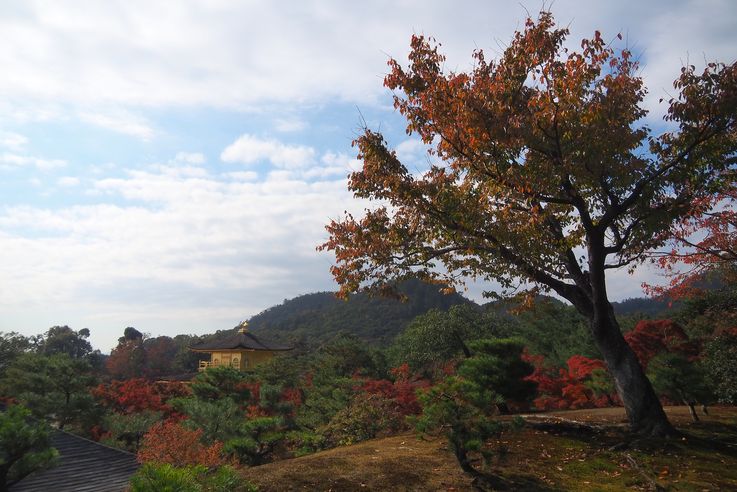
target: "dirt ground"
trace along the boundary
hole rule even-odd
[[[419,440],[414,434],[405,434],[387,438],[371,440],[351,446],[345,446],[298,458],[273,463],[250,469],[244,477],[258,486],[260,491],[290,491],[303,490],[328,491],[383,490],[413,491],[442,490],[471,491],[470,481],[460,469],[442,441]]]
[[[684,433],[683,437],[660,441],[634,439],[626,431],[624,410],[619,408],[569,411],[526,416],[531,422],[553,424],[550,428],[526,428],[505,433],[491,444],[495,458],[488,472],[499,490],[551,491],[572,490],[695,490],[737,490],[737,407],[713,407],[700,423],[692,423],[686,407],[667,407],[666,412],[673,423]],[[245,470],[244,477],[264,491],[314,490],[321,491],[387,490],[408,491],[476,491],[469,477],[461,471],[443,439],[418,439],[413,432],[387,438],[371,440],[352,446],[341,447],[299,458],[281,461]],[[575,430],[576,423],[590,423],[605,426],[605,430],[585,431]]]

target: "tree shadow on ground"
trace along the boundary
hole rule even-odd
[[[737,425],[716,421],[703,421],[680,425],[675,436],[663,438],[654,438],[646,437],[630,432],[627,427],[619,425],[604,425],[588,426],[584,424],[553,421],[527,422],[531,427],[553,435],[573,439],[603,451],[622,452],[633,450],[649,454],[668,452],[684,455],[689,452],[719,453],[728,456],[737,457]]]
[[[487,491],[516,491],[539,492],[558,492],[564,490],[562,489],[553,487],[541,480],[527,475],[515,474],[511,474],[495,475],[485,474],[482,479],[474,479],[472,483],[478,490]]]

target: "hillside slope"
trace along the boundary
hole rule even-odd
[[[294,490],[339,491],[372,490],[422,491],[435,490],[474,491],[470,480],[459,468],[453,456],[439,440],[420,440],[412,433],[367,441],[351,446],[344,446],[302,457],[276,462],[245,470],[242,477],[258,486],[259,492],[278,492]]]
[[[604,431],[583,432],[564,425],[541,430],[526,427],[519,431],[505,433],[494,444],[496,451],[490,467],[500,490],[551,491],[578,490],[584,491],[661,490],[737,490],[737,452],[733,448],[737,427],[737,407],[715,407],[697,423],[691,422],[686,407],[665,407],[669,418],[685,435],[679,440],[633,440],[620,426],[625,417],[623,408],[613,408],[567,411],[535,415],[533,420],[540,422],[586,422],[611,426]],[[243,477],[258,486],[261,492],[296,490],[344,491],[367,490],[417,491],[438,490],[470,491],[474,490],[470,478],[462,472],[442,439],[422,440],[410,433],[333,449],[298,458],[280,461],[244,470]],[[622,448],[624,442],[628,442],[620,452],[611,447]]]
[[[682,303],[678,302],[672,303],[667,300],[657,299],[642,297],[625,299],[617,302],[612,302],[615,313],[620,316],[624,316],[639,315],[643,317],[655,319],[663,319],[671,317],[676,311],[682,307]]]
[[[310,347],[323,343],[339,333],[350,333],[373,345],[387,346],[395,336],[403,331],[411,320],[431,309],[448,310],[451,306],[459,304],[478,305],[457,293],[448,295],[441,293],[438,286],[412,280],[404,283],[400,289],[407,297],[406,302],[361,294],[353,295],[346,301],[336,298],[334,292],[321,292],[305,294],[271,307],[252,317],[249,321],[250,330],[272,340]],[[674,309],[665,302],[646,298],[638,298],[612,303],[618,315],[654,318],[671,316]],[[554,311],[566,314],[572,318],[564,323],[572,326],[578,315],[568,311],[576,311],[553,297],[539,296],[535,305],[547,305]],[[510,301],[501,300],[487,303],[478,308],[508,317],[507,311],[515,305]],[[234,330],[224,330],[208,337],[224,337]],[[533,330],[546,330],[551,327],[538,327],[533,324],[529,327]],[[530,333],[517,333],[525,338],[529,338]],[[574,329],[569,326],[564,330],[565,334]],[[545,324],[545,316],[540,316],[540,323]]]
[[[447,310],[454,305],[472,302],[457,294],[446,295],[440,292],[438,286],[414,280],[404,283],[400,289],[407,297],[406,303],[393,299],[371,297],[365,294],[358,294],[345,301],[336,298],[334,293],[322,292],[303,295],[267,309],[249,320],[249,327],[255,333],[262,333],[275,340],[303,341],[309,345],[327,340],[342,332],[349,332],[370,343],[385,345],[404,329],[409,321],[431,309]]]

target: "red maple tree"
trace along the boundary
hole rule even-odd
[[[166,421],[155,424],[148,433],[144,436],[142,445],[137,455],[138,461],[143,462],[167,463],[176,466],[203,465],[209,467],[215,467],[225,464],[222,454],[223,444],[217,441],[208,446],[201,443],[202,429],[191,430],[178,422]]]
[[[555,367],[548,364],[543,355],[534,355],[527,352],[523,355],[524,360],[532,364],[536,370],[525,379],[538,383],[538,397],[532,402],[537,409],[550,410],[586,408],[609,406],[617,398],[613,395],[597,395],[588,384],[596,371],[606,371],[606,365],[602,360],[589,358],[581,355],[574,355],[568,359],[566,368]]]
[[[429,381],[412,376],[410,372],[409,365],[405,363],[398,367],[391,369],[391,372],[394,377],[394,381],[371,379],[365,379],[357,389],[368,394],[379,395],[393,402],[396,406],[396,411],[402,415],[415,415],[420,413],[421,407],[416,395],[417,390],[421,388],[425,388],[429,386]]]
[[[169,413],[173,410],[166,403],[170,398],[190,395],[189,389],[181,383],[154,383],[142,378],[134,378],[122,381],[116,380],[106,384],[101,384],[91,391],[92,395],[100,401],[102,405],[118,413],[125,414],[136,413],[148,410]]]
[[[700,349],[697,342],[691,340],[680,325],[670,320],[643,320],[638,322],[634,329],[625,335],[625,339],[637,356],[642,366],[646,368],[651,360],[657,355],[665,352],[678,353],[692,359],[698,356]]]

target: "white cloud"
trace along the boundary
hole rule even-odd
[[[111,330],[131,325],[142,329],[153,322],[153,332],[174,334],[189,330],[208,331],[223,328],[286,298],[311,291],[333,289],[329,272],[330,258],[315,251],[315,246],[326,239],[324,224],[348,210],[358,213],[366,204],[353,199],[342,181],[307,182],[288,170],[275,170],[262,182],[251,181],[254,176],[201,176],[176,172],[180,167],[155,166],[146,171],[130,169],[124,177],[98,179],[93,188],[117,200],[118,205],[99,203],[48,209],[35,206],[16,206],[0,209],[0,271],[4,271],[0,291],[0,309],[7,321],[14,309],[38,310],[71,317],[63,320],[75,326],[90,326],[98,338],[94,342],[107,350],[120,334]],[[57,288],[59,278],[64,278],[64,289]]]
[[[79,117],[82,121],[120,133],[132,136],[145,141],[151,140],[155,136],[155,131],[148,123],[145,118],[132,114],[127,111],[114,110],[106,112],[80,112]]]
[[[101,164],[93,165],[89,166],[88,170],[92,173],[96,175],[101,175],[112,170],[116,169],[117,165],[112,162],[107,162]]]
[[[357,159],[349,157],[347,154],[328,151],[323,154],[320,159],[320,164],[306,169],[302,170],[300,176],[306,179],[329,179],[344,178],[349,174],[361,168],[361,164]]]
[[[174,159],[175,162],[179,162],[196,165],[200,165],[205,163],[206,161],[204,154],[200,153],[178,152]]]
[[[324,167],[315,167],[305,170],[302,174],[303,177],[308,178],[320,178],[341,177],[345,177],[351,172],[343,166],[326,166]]]
[[[405,140],[398,144],[395,149],[397,156],[400,161],[405,163],[410,162],[417,162],[427,158],[427,146],[419,139],[414,138]]]
[[[32,166],[42,170],[48,170],[66,166],[66,161],[61,159],[49,159],[32,156],[22,155],[7,152],[0,155],[0,168],[8,168]]]
[[[276,130],[283,133],[296,132],[302,131],[308,127],[307,122],[301,119],[297,118],[288,118],[286,119],[277,119],[274,126]]]
[[[43,170],[47,170],[59,168],[64,167],[68,164],[64,159],[48,159],[32,157],[29,161],[36,167]]]
[[[206,168],[195,165],[156,165],[151,167],[161,172],[162,174],[173,177],[207,178],[211,175]]]
[[[258,173],[253,171],[237,171],[235,172],[225,173],[224,176],[232,179],[238,181],[254,181],[258,179]]]
[[[29,140],[24,136],[20,134],[12,132],[6,132],[0,131],[0,146],[15,152],[19,151],[25,147]]]
[[[301,145],[288,145],[274,139],[263,139],[245,133],[221,152],[221,159],[225,162],[250,164],[267,161],[277,167],[291,169],[303,167],[314,161],[315,151],[312,147]]]
[[[238,162],[250,164],[262,161],[268,161],[278,168],[267,173],[267,181],[271,183],[282,182],[289,182],[301,179],[314,180],[344,178],[353,171],[360,169],[361,165],[357,159],[350,157],[344,153],[326,152],[320,157],[319,161],[315,159],[316,152],[312,147],[300,145],[286,145],[276,140],[270,139],[261,139],[245,134],[225,149],[221,155],[221,159],[226,162]],[[225,174],[238,179],[253,180],[257,177],[256,173],[245,174],[235,173]]]
[[[63,176],[65,177],[60,177],[57,181],[57,185],[64,187],[72,187],[77,186],[80,184],[80,180],[78,177],[70,176]]]
[[[330,151],[323,153],[321,158],[321,162],[329,166],[339,166],[344,168],[348,172],[356,171],[360,170],[362,166],[359,160],[344,153],[337,153]]]
[[[59,3],[30,0],[22,2],[4,2],[0,8],[0,30],[3,34],[0,61],[4,74],[0,83],[0,91],[18,101],[36,101],[41,105],[55,102],[99,105],[248,107],[266,102],[348,101],[366,103],[384,98],[380,79],[386,71],[386,53],[404,59],[412,32],[436,36],[449,56],[447,68],[464,70],[471,66],[470,51],[480,46],[492,54],[501,50],[524,19],[525,9],[515,3],[461,1],[453,3],[411,1],[398,3],[385,0],[364,4],[314,0],[291,4],[226,1],[211,2],[188,0],[157,6],[143,0]],[[736,10],[731,0],[669,2],[667,10],[660,3],[626,2],[597,4],[594,9],[578,0],[560,0],[552,6],[561,25],[569,25],[576,36],[592,34],[595,28],[610,36],[622,31],[636,47],[654,51],[645,53],[651,67],[662,62],[674,76],[677,62],[688,54],[726,59],[734,56]],[[655,87],[667,86],[660,80],[655,80]]]

